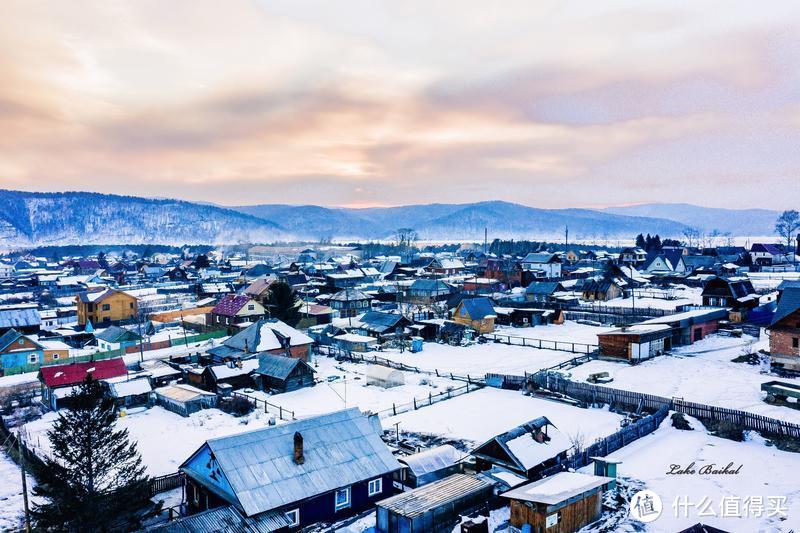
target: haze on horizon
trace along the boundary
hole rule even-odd
[[[271,203],[363,206],[503,200],[539,207],[593,207],[651,202],[681,202],[720,207],[789,209],[800,204],[800,7],[799,3],[705,2],[504,2],[495,6],[477,2],[182,1],[107,1],[7,0],[0,8],[0,188],[40,191],[83,190],[153,197],[170,197],[228,205]]]

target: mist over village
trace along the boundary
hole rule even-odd
[[[0,5],[0,326],[0,532],[292,533],[788,533],[800,530],[800,79],[800,4],[728,2],[417,2],[212,0],[36,2],[10,0]]]

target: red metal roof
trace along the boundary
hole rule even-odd
[[[73,363],[64,365],[45,366],[40,369],[41,379],[50,388],[75,385],[81,383],[85,378],[87,371],[90,371],[95,379],[106,379],[126,375],[127,371],[123,358],[115,358],[104,360]]]
[[[212,309],[212,313],[214,314],[233,317],[250,301],[250,297],[243,295],[235,295],[229,294],[222,298],[218,304]]]

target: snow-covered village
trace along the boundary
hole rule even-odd
[[[800,533],[800,40],[800,2],[541,1],[179,0],[0,1],[0,465],[0,532],[133,533]]]

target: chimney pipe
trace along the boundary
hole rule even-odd
[[[304,464],[303,439],[302,435],[298,431],[294,435],[294,463],[300,465]]]

